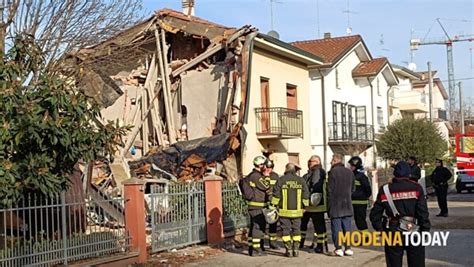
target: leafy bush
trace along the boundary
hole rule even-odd
[[[2,59],[0,63],[0,200],[0,205],[9,206],[20,199],[26,192],[37,192],[46,194],[59,192],[67,187],[69,177],[75,164],[80,160],[86,161],[115,152],[114,148],[121,143],[121,137],[126,133],[127,127],[119,127],[118,123],[108,122],[105,126],[97,119],[100,115],[100,107],[92,102],[76,89],[74,83],[66,77],[56,74],[49,74],[45,70],[41,49],[29,38],[17,38],[8,52],[4,55],[0,53]]]
[[[447,143],[441,135],[435,124],[423,119],[404,118],[396,121],[387,128],[387,130],[376,144],[379,155],[384,159],[395,160],[407,159],[411,156],[415,156],[420,163],[433,162],[437,158],[443,157],[447,150]]]

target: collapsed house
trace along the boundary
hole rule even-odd
[[[256,36],[256,30],[247,25],[241,28],[230,28],[168,9],[164,9],[155,13],[152,17],[108,40],[78,52],[72,59],[81,69],[78,81],[79,88],[103,107],[101,114],[105,120],[118,120],[121,125],[132,125],[132,130],[124,139],[125,146],[115,157],[115,161],[110,167],[117,185],[130,174],[140,176],[160,176],[165,178],[182,180],[199,179],[210,169],[223,165],[225,175],[229,180],[236,181],[240,175],[238,163],[241,125],[245,114],[249,50],[252,36]]]

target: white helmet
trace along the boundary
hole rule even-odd
[[[273,224],[276,222],[277,222],[279,215],[278,217],[278,213],[277,209],[273,208],[264,208],[263,210],[262,208],[263,215],[264,213],[265,220],[267,223],[268,224]]]
[[[312,194],[311,194],[310,198],[310,202],[311,206],[315,206],[319,205],[319,204],[321,201],[322,197],[322,193],[314,193]]]
[[[254,166],[257,166],[265,164],[266,160],[267,160],[266,157],[262,156],[258,156],[254,158],[253,162]]]

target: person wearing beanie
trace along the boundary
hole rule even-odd
[[[410,165],[405,161],[400,161],[395,165],[393,173],[394,177],[388,185],[388,191],[399,214],[396,216],[390,206],[388,198],[384,190],[385,185],[381,187],[378,193],[376,201],[369,215],[373,228],[377,231],[400,231],[400,223],[402,220],[413,222],[419,227],[418,231],[427,232],[431,229],[427,204],[422,187],[416,182],[409,178],[411,172]],[[385,247],[385,256],[387,266],[396,267],[403,265],[403,255],[406,250],[408,266],[425,266],[425,249],[422,245],[416,246],[408,246],[387,244]],[[385,213],[389,218],[384,217]],[[401,244],[406,244],[403,240]]]
[[[431,177],[433,186],[434,187],[440,212],[436,217],[448,217],[447,193],[448,189],[448,182],[452,175],[450,171],[445,167],[443,165],[443,161],[440,159],[436,159],[436,167],[432,173]]]

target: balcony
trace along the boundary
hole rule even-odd
[[[342,144],[361,144],[372,145],[373,141],[374,133],[374,129],[372,125],[363,124],[347,123],[328,123],[329,135],[329,145]]]
[[[399,90],[394,93],[394,97],[392,102],[392,106],[398,107],[402,111],[413,113],[424,113],[429,112],[429,107],[428,107],[426,94],[418,91],[403,91]]]
[[[296,110],[279,107],[273,107],[271,108],[255,108],[257,136],[261,139],[282,138],[286,139],[303,137],[303,112],[299,110]]]

